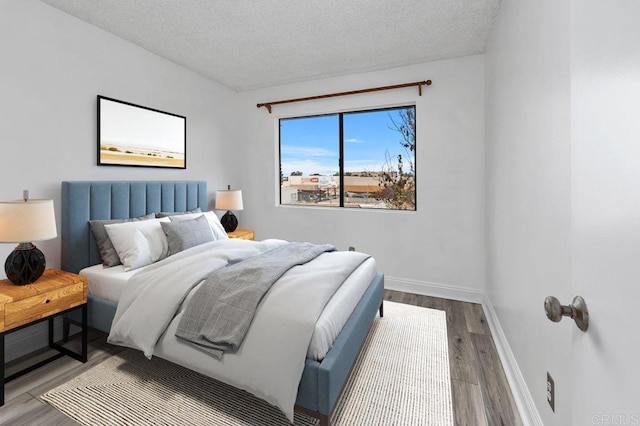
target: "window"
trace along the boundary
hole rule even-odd
[[[280,204],[293,205],[410,210],[416,210],[415,151],[416,132],[415,106],[280,119]]]

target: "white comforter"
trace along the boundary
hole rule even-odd
[[[182,313],[182,303],[191,296],[198,284],[212,272],[224,266],[261,253],[286,243],[281,240],[269,240],[258,242],[239,240],[227,240],[223,243],[213,242],[190,249],[157,263],[134,276],[122,294],[108,340],[112,343],[142,350],[149,359],[158,347],[160,356],[250,392],[281,409],[292,420],[297,390],[304,366],[305,356],[316,322],[328,300],[349,274],[347,270],[361,263],[368,257],[360,253],[348,252],[325,253],[311,262],[291,269],[272,287],[261,303],[243,344],[237,353],[227,354],[219,361],[175,337],[174,333]]]

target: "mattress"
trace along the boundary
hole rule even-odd
[[[369,258],[357,269],[350,276],[330,300],[316,323],[313,335],[307,353],[307,358],[319,361],[323,359],[350,316],[359,301],[373,279],[377,270],[376,263],[373,258]],[[117,302],[124,288],[131,277],[143,268],[125,272],[122,265],[106,268],[100,264],[81,269],[80,274],[87,277],[89,294]]]

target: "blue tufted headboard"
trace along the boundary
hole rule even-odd
[[[62,181],[61,230],[61,269],[76,273],[81,269],[101,262],[94,236],[90,231],[89,220],[121,219],[140,216],[161,211],[185,211],[200,207],[203,211],[207,211],[207,185],[205,181]]]

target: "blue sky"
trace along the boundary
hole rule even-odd
[[[288,176],[294,171],[302,171],[304,175],[319,173],[323,175],[332,175],[338,171],[339,145],[339,115],[319,116],[281,120],[281,162],[283,175]],[[392,125],[390,116],[399,122],[398,109],[344,114],[344,130],[345,172],[373,171],[381,171],[385,161],[385,151],[392,156],[394,165],[397,154],[407,155],[400,143],[402,137],[398,132],[390,128]]]

